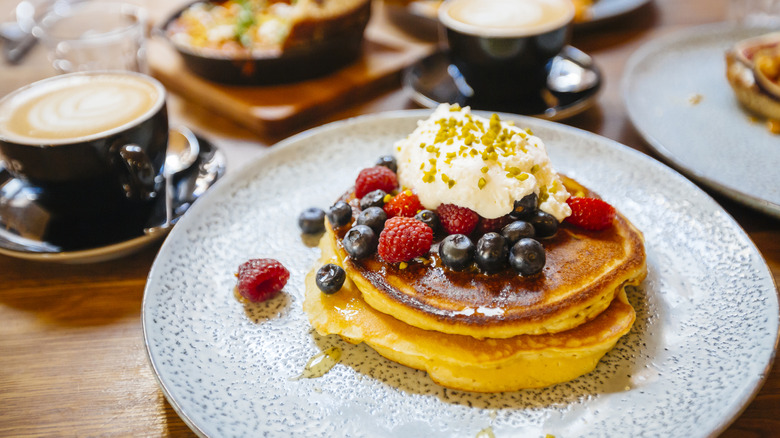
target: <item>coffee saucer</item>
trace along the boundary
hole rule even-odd
[[[95,243],[76,242],[72,244],[53,244],[53,240],[63,240],[53,236],[43,236],[51,216],[35,202],[37,189],[14,177],[0,165],[0,254],[23,259],[52,262],[73,263],[91,263],[114,259],[133,253],[164,237],[175,223],[187,210],[194,201],[198,198],[224,174],[225,164],[225,155],[210,142],[195,134],[199,147],[198,157],[189,167],[172,176],[171,194],[163,193],[158,198],[145,228],[125,235],[102,237]],[[171,211],[171,219],[166,215]],[[166,208],[169,201],[170,209]]]
[[[554,58],[548,67],[548,77],[546,87],[539,92],[538,96],[517,101],[497,102],[482,100],[476,95],[451,60],[447,51],[440,51],[426,57],[404,70],[402,77],[404,87],[412,92],[412,100],[425,107],[432,108],[441,103],[455,103],[475,109],[505,112],[531,116],[549,120],[561,120],[577,114],[589,108],[595,102],[595,98],[602,85],[602,75],[590,56],[572,46],[566,46],[562,52]]]

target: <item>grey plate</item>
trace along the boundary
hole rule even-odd
[[[762,122],[757,122],[739,105],[726,78],[725,53],[730,46],[742,39],[768,32],[766,28],[741,28],[722,23],[689,29],[654,40],[642,47],[630,59],[623,78],[622,89],[629,116],[634,125],[655,151],[671,164],[695,180],[739,202],[753,207],[780,218],[780,136],[771,134]],[[694,104],[691,99],[695,96],[701,96],[700,103]]]
[[[164,243],[150,272],[144,296],[142,322],[149,358],[166,397],[187,424],[201,436],[337,436],[472,437],[489,426],[496,436],[687,436],[706,436],[724,429],[757,392],[773,360],[778,330],[778,304],[775,285],[763,258],[735,221],[695,185],[657,161],[605,138],[546,121],[505,115],[543,138],[557,168],[597,191],[645,232],[649,274],[642,286],[628,292],[638,316],[634,329],[586,376],[550,388],[495,394],[476,394],[445,389],[433,383],[426,374],[386,360],[364,345],[351,345],[334,336],[320,337],[313,332],[302,309],[304,277],[319,256],[313,241],[302,237],[297,225],[297,214],[308,206],[327,207],[352,183],[358,172],[391,150],[393,142],[410,133],[429,109],[372,115],[326,125],[295,136],[274,147],[267,156],[218,182],[180,221]],[[255,257],[276,257],[292,274],[282,294],[268,302],[245,307],[234,298],[235,273],[240,263]],[[342,361],[321,378],[294,380],[311,357],[332,345],[343,349]]]

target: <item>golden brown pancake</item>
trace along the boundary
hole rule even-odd
[[[369,306],[417,328],[478,338],[509,338],[517,335],[555,333],[569,330],[595,318],[608,308],[625,286],[639,284],[646,275],[645,253],[642,235],[625,217],[618,213],[613,226],[603,231],[589,231],[563,222],[555,237],[542,240],[546,255],[546,265],[542,273],[524,278],[508,268],[501,272],[489,275],[483,274],[476,268],[457,272],[442,266],[437,245],[433,246],[425,261],[411,261],[404,269],[398,264],[385,263],[376,253],[367,259],[355,260],[349,257],[340,242],[349,225],[334,231],[328,224],[326,238],[331,239],[339,264],[343,266]],[[582,196],[597,196],[571,179],[561,177],[569,192]],[[344,198],[357,205],[353,194]]]
[[[591,371],[605,353],[613,347],[618,339],[630,330],[635,319],[634,310],[628,303],[622,288],[606,310],[590,321],[566,332],[538,335],[520,335],[503,339],[477,339],[470,336],[446,334],[413,327],[368,305],[353,283],[348,278],[340,291],[332,295],[322,294],[315,284],[314,273],[324,263],[339,263],[331,239],[324,235],[320,243],[322,254],[319,264],[306,277],[306,295],[303,306],[313,327],[322,335],[337,334],[350,343],[364,342],[387,358],[410,367],[427,371],[433,380],[439,384],[454,389],[484,392],[496,392],[548,386],[573,379]]]

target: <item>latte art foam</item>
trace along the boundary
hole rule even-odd
[[[477,26],[498,27],[508,27],[533,26],[544,23],[550,19],[545,15],[547,13],[542,4],[532,2],[526,3],[515,3],[504,1],[499,2],[475,3],[466,4],[458,12],[458,18],[465,23]]]
[[[0,135],[20,142],[79,140],[95,135],[105,133],[133,122],[158,107],[161,93],[152,83],[138,77],[106,74],[100,75],[75,77],[49,83],[44,86],[34,87],[18,95],[0,108]]]
[[[448,0],[440,10],[439,17],[443,24],[448,27],[464,33],[481,36],[508,37],[516,37],[541,34],[564,26],[572,20],[574,15],[574,7],[570,0]]]

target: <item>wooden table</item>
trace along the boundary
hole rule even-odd
[[[87,265],[66,265],[35,262],[0,256],[0,436],[89,436],[106,435],[129,436],[188,436],[192,433],[164,399],[147,360],[141,327],[140,311],[146,277],[160,244],[155,244],[139,253],[117,260]],[[564,122],[605,136],[649,154],[650,150],[627,119],[619,91],[619,82],[627,57],[642,44],[662,34],[687,26],[724,20],[727,0],[657,0],[635,12],[587,32],[575,32],[573,44],[592,55],[606,76],[605,88],[594,108]],[[228,154],[228,172],[234,172],[244,162],[263,155],[277,138],[261,138],[227,120],[174,96],[171,100],[172,119],[187,124],[206,134]],[[722,437],[777,436],[780,432],[780,365],[775,364],[760,392]],[[715,196],[751,237],[768,262],[776,282],[780,283],[780,221]],[[52,74],[39,46],[21,66],[0,65],[0,97],[24,84]],[[397,86],[320,122],[391,109],[414,108],[407,93]],[[0,0],[0,11],[9,11],[15,0]]]

